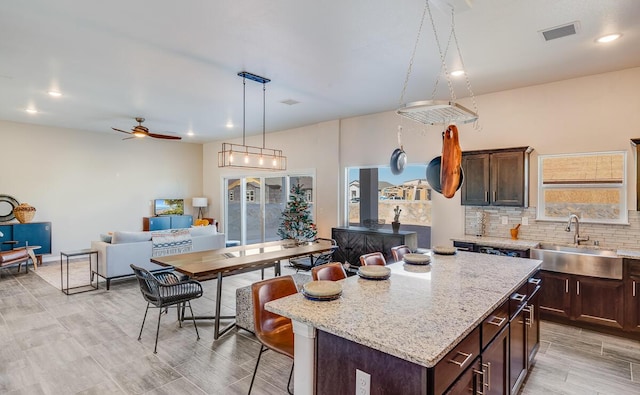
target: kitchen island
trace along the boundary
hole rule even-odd
[[[356,276],[342,280],[343,294],[338,300],[327,302],[310,301],[300,294],[269,302],[266,306],[267,310],[292,318],[295,335],[295,361],[294,380],[296,394],[322,394],[329,390],[341,393],[353,393],[356,385],[356,368],[371,374],[371,393],[401,391],[406,394],[414,393],[425,394],[443,392],[449,384],[438,378],[440,362],[446,355],[461,371],[474,364],[479,365],[478,356],[483,346],[480,337],[483,321],[492,320],[495,312],[511,304],[509,298],[527,287],[528,281],[539,269],[542,261],[471,253],[459,251],[455,256],[432,255],[431,265],[422,266],[409,265],[402,262],[388,265],[392,272],[390,279],[382,281],[365,280]],[[459,345],[470,342],[475,351],[472,358],[457,349]],[[521,303],[512,305],[521,311],[523,307]]]

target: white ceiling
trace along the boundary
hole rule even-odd
[[[242,80],[236,73],[244,70],[272,79],[266,86],[266,132],[282,130],[329,120],[397,109],[424,6],[424,0],[352,0],[348,1],[264,0],[227,1],[123,0],[30,0],[5,2],[0,7],[0,119],[113,134],[114,138],[124,137],[110,128],[131,129],[135,116],[143,116],[151,132],[173,132],[186,138],[182,141],[203,142],[242,135]],[[474,94],[479,94],[640,66],[640,0],[450,0],[455,9],[456,33]],[[431,23],[426,18],[404,102],[429,99],[441,65]],[[247,135],[262,132],[262,85],[247,80]],[[576,35],[545,42],[538,31],[579,20],[580,29]],[[442,5],[446,0],[431,0],[432,10],[441,40],[445,46],[451,16]],[[594,43],[595,37],[612,32],[624,33],[622,38],[608,45]],[[470,96],[462,79],[453,81],[457,97]],[[437,99],[450,98],[445,79],[441,78]],[[458,56],[448,56],[447,68],[459,67]],[[61,90],[63,97],[53,98],[46,93],[51,89]],[[23,110],[33,105],[40,113],[30,115]],[[301,103],[289,106],[280,102],[290,99]],[[231,130],[224,126],[230,121],[236,125]],[[457,54],[453,46],[448,55]],[[187,138],[189,130],[196,134]]]

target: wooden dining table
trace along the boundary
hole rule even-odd
[[[222,278],[229,276],[273,267],[277,277],[281,274],[280,262],[285,259],[317,253],[331,250],[333,246],[330,241],[320,240],[299,245],[293,245],[287,240],[277,241],[222,248],[213,250],[204,251],[157,257],[152,257],[151,262],[167,267],[171,266],[177,271],[193,279],[201,281],[217,279],[216,310],[214,316],[199,316],[195,319],[214,319],[214,341],[235,326],[235,321],[220,330],[220,319],[232,319],[236,316],[221,316]]]

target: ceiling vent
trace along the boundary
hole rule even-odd
[[[576,34],[579,30],[579,23],[580,22],[576,21],[565,25],[559,26],[544,30],[540,31],[540,32],[543,37],[545,41],[549,41],[560,38]]]

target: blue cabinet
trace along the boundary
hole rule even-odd
[[[1,242],[14,241],[18,243],[6,244],[0,244],[0,250],[8,250],[13,248],[25,246],[26,243],[31,246],[40,246],[41,248],[35,251],[36,255],[51,254],[51,222],[34,222],[32,223],[12,223],[0,225],[0,230],[4,235],[0,240]]]
[[[182,228],[188,228],[192,225],[193,221],[193,217],[190,215],[171,215],[167,216],[147,217],[143,217],[143,231],[151,231],[171,229]]]

